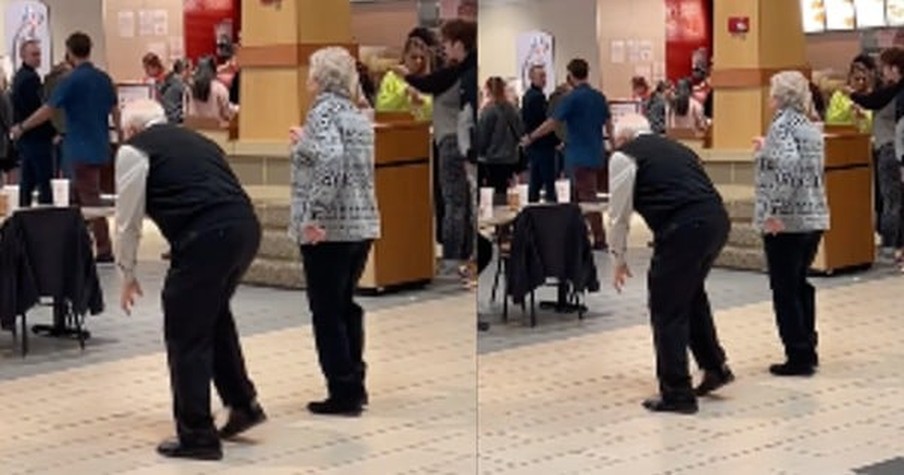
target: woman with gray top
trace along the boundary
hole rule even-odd
[[[524,133],[524,127],[519,112],[506,96],[506,83],[501,77],[491,77],[486,84],[486,90],[491,102],[481,111],[478,123],[478,155],[481,186],[488,186],[494,188],[497,199],[505,196],[509,185],[516,173],[519,162],[519,142]]]
[[[883,51],[880,56],[883,85],[870,93],[852,93],[850,97],[857,104],[866,109],[874,111],[872,132],[875,161],[877,193],[879,197],[878,229],[881,239],[880,257],[886,260],[896,259],[901,263],[901,250],[904,245],[904,226],[902,226],[902,213],[904,213],[904,186],[902,182],[900,158],[895,152],[896,124],[904,114],[904,83],[901,79],[904,71],[904,48],[890,48]]]
[[[818,364],[815,319],[815,289],[807,280],[808,270],[816,254],[823,232],[829,228],[829,215],[824,182],[824,134],[808,119],[811,97],[808,80],[798,71],[784,71],[771,78],[771,104],[776,112],[766,137],[756,139],[755,188],[755,226],[762,232],[777,325],[785,350],[786,362],[770,366],[769,371],[776,376],[810,376]]]
[[[375,192],[373,124],[357,106],[358,79],[355,59],[344,48],[330,47],[318,51],[311,56],[308,86],[315,96],[303,128],[292,128],[292,193],[290,235],[300,246],[319,361],[328,386],[328,399],[309,403],[308,410],[314,414],[358,415],[366,404],[363,309],[353,300],[354,292],[365,267],[372,242],[380,237],[380,221]]]

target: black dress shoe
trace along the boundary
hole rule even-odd
[[[308,411],[317,415],[334,415],[356,417],[360,415],[363,410],[363,398],[354,400],[348,399],[343,399],[329,398],[323,401],[310,402],[307,406]]]
[[[230,439],[248,430],[253,427],[266,421],[267,417],[260,405],[256,401],[247,408],[230,408],[229,417],[225,425],[219,431],[219,437],[222,439]]]
[[[716,371],[705,371],[702,381],[695,390],[695,394],[699,397],[705,396],[734,381],[735,377],[728,367],[723,367],[723,369]]]
[[[815,372],[815,367],[811,364],[800,363],[788,361],[788,362],[781,364],[774,364],[769,367],[769,372],[776,376],[812,376]]]
[[[217,461],[223,458],[222,448],[219,443],[198,445],[190,444],[185,444],[177,439],[169,439],[159,444],[156,451],[163,456],[173,458],[182,458],[209,461]]]
[[[688,415],[697,413],[699,408],[696,400],[678,401],[669,401],[665,400],[660,397],[655,397],[645,400],[643,403],[643,407],[652,412],[671,412]]]

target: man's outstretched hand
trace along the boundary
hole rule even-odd
[[[143,292],[137,279],[131,279],[123,284],[121,291],[121,307],[127,315],[131,315],[132,308],[137,300],[137,298],[143,296]]]
[[[628,279],[632,277],[631,272],[627,264],[618,264],[614,270],[613,277],[613,286],[617,292],[621,293],[622,290],[626,284]]]

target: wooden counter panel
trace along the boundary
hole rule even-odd
[[[380,124],[376,126],[375,163],[379,165],[397,162],[405,162],[431,156],[431,143],[429,127],[426,123],[401,123],[399,124]]]
[[[812,268],[821,272],[832,272],[838,270],[868,265],[874,261],[875,253],[872,188],[873,182],[872,169],[868,166],[839,170],[831,170],[826,173],[826,187],[831,219],[830,229],[824,236]]]
[[[431,178],[429,162],[385,167],[376,169],[376,189],[381,218],[381,238],[375,243],[359,287],[374,290],[433,279],[435,254],[433,235],[433,212],[431,198]]]
[[[871,151],[870,136],[863,134],[857,134],[843,133],[841,134],[827,134],[825,138],[825,166],[828,168],[843,167],[855,165],[867,165],[871,163]]]

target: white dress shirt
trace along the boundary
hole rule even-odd
[[[610,251],[615,260],[617,265],[626,264],[627,242],[632,216],[634,212],[634,195],[637,166],[635,159],[620,151],[616,151],[610,158],[609,164],[610,216]]]
[[[123,279],[127,282],[134,279],[137,262],[137,253],[141,237],[143,221],[145,216],[146,198],[146,185],[149,168],[149,157],[142,151],[129,145],[122,145],[118,150],[116,158],[116,187],[117,191],[116,218],[115,259]]]

